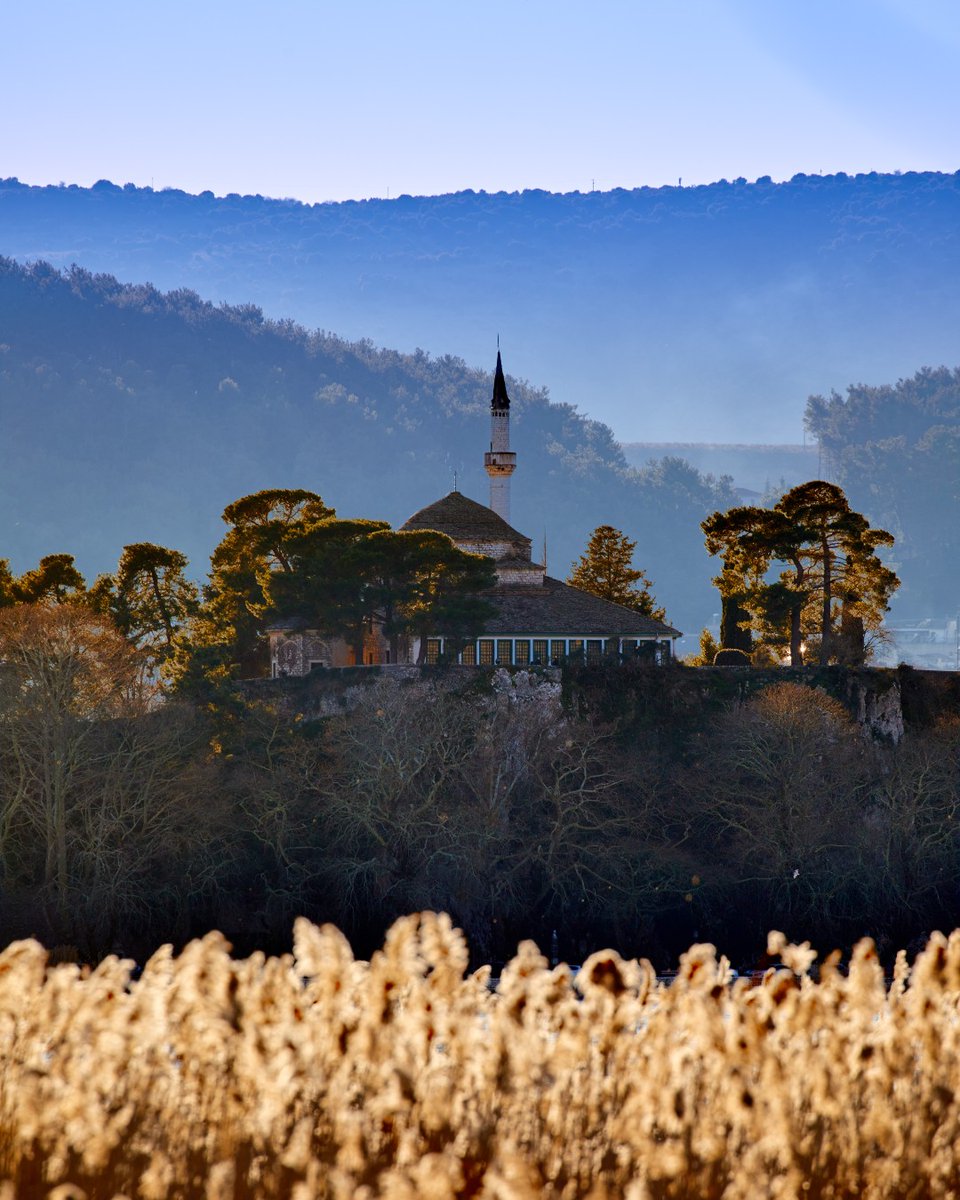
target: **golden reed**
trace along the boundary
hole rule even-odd
[[[340,932],[297,921],[292,956],[233,960],[218,933],[190,944],[178,958],[161,949],[131,984],[128,963],[111,957],[89,974],[72,965],[50,965],[40,944],[16,942],[0,958],[0,1200],[194,1197],[217,1200],[251,1197],[446,1200],[450,1197],[548,1198],[960,1197],[960,935],[934,935],[910,972],[902,955],[890,986],[868,940],[859,944],[845,975],[829,957],[811,978],[812,952],[773,933],[770,948],[784,963],[758,986],[735,980],[710,946],[692,946],[669,987],[657,981],[650,965],[605,952],[592,955],[575,980],[565,965],[551,970],[531,942],[522,945],[492,994],[483,971],[467,976],[467,946],[448,918],[427,913],[399,920],[370,964],[357,962]]]

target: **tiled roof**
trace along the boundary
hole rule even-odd
[[[497,616],[486,622],[485,631],[486,635],[547,636],[657,637],[664,638],[681,636],[679,631],[662,622],[640,614],[629,608],[599,598],[547,576],[542,586],[502,585],[484,594],[497,609]]]
[[[400,527],[402,531],[419,530],[435,530],[446,534],[455,541],[482,542],[508,542],[529,550],[530,540],[513,528],[491,509],[469,498],[457,490],[415,513]]]
[[[631,609],[599,598],[550,577],[545,577],[543,584],[504,584],[482,593],[497,610],[497,614],[485,623],[484,636],[511,636],[659,638],[680,637],[679,631],[662,622],[642,615]],[[267,632],[316,632],[307,620],[294,618],[286,621],[278,620],[267,627]]]
[[[317,632],[315,622],[311,623],[305,618],[296,616],[279,617],[266,626],[264,632],[268,634],[275,633],[282,633],[293,634],[303,632]]]

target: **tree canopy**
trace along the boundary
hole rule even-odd
[[[34,603],[49,600],[59,604],[75,600],[86,592],[86,581],[75,565],[74,556],[65,552],[43,556],[36,568],[22,575],[14,584],[14,594],[21,602]]]
[[[431,531],[393,531],[385,521],[340,518],[316,493],[293,489],[268,489],[233,501],[222,514],[229,528],[212,556],[210,577],[202,602],[171,662],[170,675],[177,689],[189,691],[225,674],[256,675],[265,671],[266,631],[271,622],[295,619],[324,633],[343,637],[353,649],[355,661],[362,663],[365,634],[375,622],[380,624],[395,653],[403,636],[424,636],[432,632],[455,640],[478,634],[492,610],[481,593],[497,581],[491,560],[462,551],[445,535]]]
[[[904,581],[904,602],[909,599],[915,610],[932,614],[953,612],[956,606],[956,564],[960,559],[960,525],[954,517],[960,506],[960,369],[925,368],[893,385],[848,387],[846,395],[810,396],[806,412],[806,426],[817,439],[836,478],[865,513],[891,530],[897,539],[897,555]]]
[[[646,616],[661,620],[665,618],[665,610],[657,605],[651,590],[652,584],[642,569],[636,568],[632,565],[636,543],[619,530],[610,525],[601,525],[594,530],[584,554],[573,564],[567,582],[571,585],[606,600],[632,609]]]
[[[485,619],[493,610],[479,593],[496,584],[496,575],[491,560],[460,550],[446,535],[432,531],[392,531],[385,522],[331,519],[307,526],[291,543],[290,570],[272,572],[266,588],[269,610],[276,615],[302,617],[314,627],[343,635],[353,647],[357,663],[362,660],[364,632],[375,621],[381,623],[395,657],[400,639],[408,634],[421,637],[421,651],[428,632],[455,639],[478,635]]]
[[[179,551],[151,543],[143,542],[124,546],[115,575],[98,577],[90,593],[92,606],[110,614],[117,628],[132,644],[148,652],[155,661],[162,661],[171,654],[176,635],[197,612],[199,601],[198,589],[185,575],[189,560]]]
[[[872,529],[865,517],[851,509],[841,487],[817,479],[788,490],[771,510],[747,505],[712,514],[702,523],[708,553],[722,557],[723,569],[715,581],[727,606],[733,602],[744,615],[732,625],[747,626],[765,642],[788,645],[792,665],[803,663],[803,637],[815,640],[821,665],[839,656],[862,657],[862,646],[850,645],[859,621],[861,629],[878,629],[899,579],[880,559],[878,549],[892,547],[894,538],[886,530]],[[781,568],[776,580],[768,576],[775,565]],[[724,648],[745,648],[724,643]]]

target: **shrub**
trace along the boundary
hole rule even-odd
[[[718,666],[734,666],[738,667],[751,665],[751,659],[749,654],[739,649],[727,648],[718,651],[715,655],[713,661],[713,665]]]

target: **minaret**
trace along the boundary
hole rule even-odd
[[[490,450],[484,454],[484,465],[490,480],[490,508],[509,523],[510,519],[510,477],[516,469],[516,454],[509,450],[509,402],[502,366],[499,348],[498,352],[491,405],[491,439]]]

